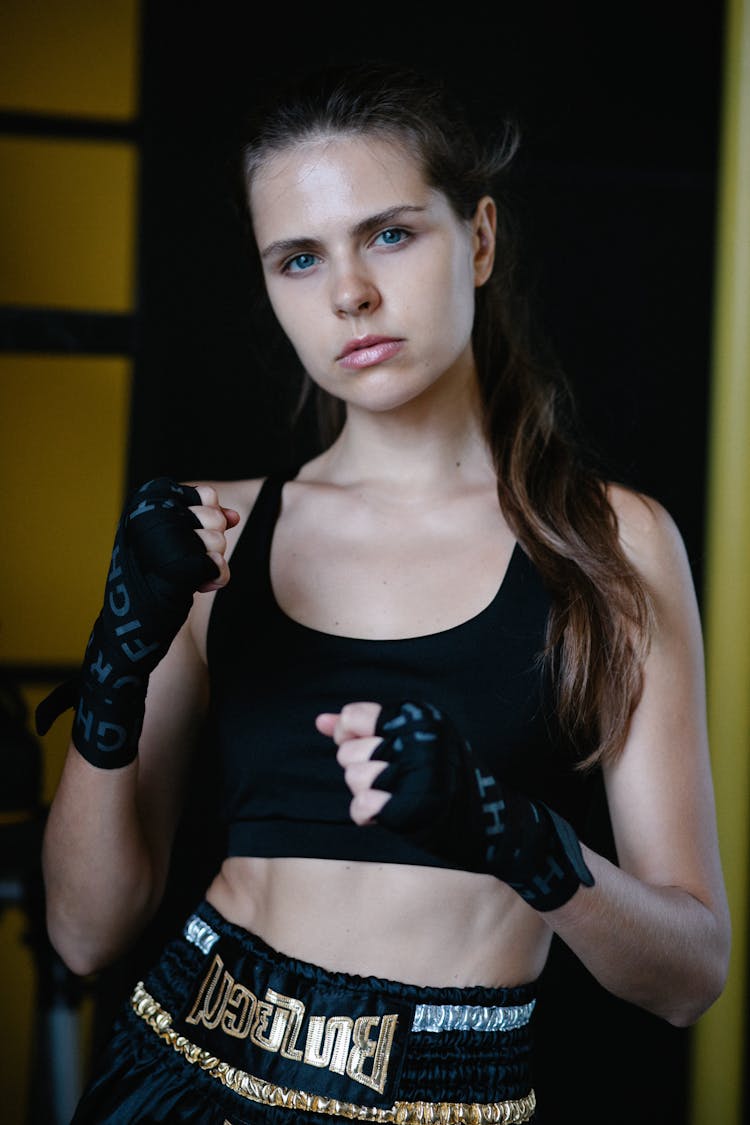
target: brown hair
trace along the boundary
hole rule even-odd
[[[519,142],[516,126],[507,121],[483,147],[444,83],[396,64],[374,63],[330,70],[308,77],[271,104],[253,138],[241,147],[243,191],[268,158],[302,139],[343,133],[372,134],[408,143],[408,151],[418,155],[427,182],[446,196],[459,217],[470,219],[482,195],[491,194],[498,207],[497,253],[493,276],[477,293],[473,341],[484,412],[485,431],[497,472],[499,502],[506,519],[540,572],[553,598],[544,657],[554,676],[559,722],[574,742],[589,749],[582,766],[614,758],[623,745],[628,724],[641,693],[643,665],[651,638],[652,612],[646,589],[621,548],[616,518],[602,478],[585,461],[574,433],[574,405],[565,376],[542,352],[530,326],[529,304],[518,283],[517,229],[504,200],[504,181]],[[316,395],[322,440],[332,441],[344,422],[344,405],[307,381],[306,390]]]

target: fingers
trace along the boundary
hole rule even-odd
[[[390,794],[374,789],[370,789],[354,796],[350,804],[350,816],[357,825],[364,826],[374,823],[383,808],[391,798]]]
[[[191,506],[190,509],[200,521],[205,530],[217,530],[222,532],[229,528],[236,526],[240,519],[240,514],[236,510],[220,505],[217,489],[207,485],[195,486],[201,500],[201,505]]]
[[[236,526],[240,519],[239,513],[235,510],[231,508],[224,507],[220,504],[218,494],[215,488],[209,485],[197,485],[194,486],[200,497],[202,502],[201,507],[194,507],[190,510],[194,510],[201,519],[201,511],[205,508],[213,510],[217,510],[223,514],[225,522],[225,526],[232,527]]]
[[[390,794],[376,788],[377,778],[387,767],[387,762],[370,759],[373,748],[380,743],[380,738],[362,738],[345,741],[337,750],[337,760],[344,768],[344,779],[352,795],[352,800],[350,804],[350,814],[355,823],[362,825],[370,823],[379,813],[390,798]]]
[[[322,713],[316,717],[316,727],[322,733],[332,738],[337,746],[337,760],[344,770],[345,781],[353,796],[350,805],[350,814],[355,823],[362,825],[371,824],[390,798],[390,794],[375,787],[378,776],[388,767],[386,761],[372,760],[371,754],[383,739],[373,734],[381,708],[380,704],[369,702],[357,702],[345,705],[339,713]]]
[[[201,499],[201,504],[189,508],[200,522],[201,527],[196,529],[196,533],[204,544],[209,557],[216,565],[219,573],[215,579],[199,587],[199,592],[208,592],[222,588],[228,581],[230,576],[229,569],[225,556],[227,545],[225,534],[226,530],[236,526],[241,518],[236,510],[220,505],[217,490],[210,485],[194,485]]]
[[[316,719],[316,727],[322,733],[332,737],[338,746],[350,738],[369,737],[374,735],[376,722],[381,710],[381,705],[373,702],[356,702],[347,704],[336,714],[326,713],[319,715]]]
[[[228,583],[230,576],[229,567],[223,552],[207,551],[207,555],[216,565],[218,572],[217,576],[209,582],[203,584],[197,588],[197,592],[209,592],[220,589]]]

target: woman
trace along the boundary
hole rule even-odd
[[[332,421],[332,442],[291,478],[196,484],[152,481],[129,501],[119,527],[105,597],[76,689],[50,701],[42,725],[64,704],[76,705],[73,740],[49,818],[44,851],[50,937],[70,968],[84,974],[112,962],[136,939],[162,898],[191,752],[206,715],[223,758],[227,856],[199,905],[135,993],[75,1122],[214,1121],[535,1121],[531,1039],[536,985],[556,933],[608,990],[680,1027],[693,1023],[720,993],[728,965],[729,925],[718,852],[706,733],[700,625],[684,547],[670,516],[652,499],[598,479],[581,462],[565,427],[561,387],[535,360],[512,289],[511,238],[497,188],[515,143],[483,153],[440,90],[408,71],[374,65],[315,79],[273,109],[242,155],[249,214],[268,298]],[[590,777],[602,771],[618,856],[617,866],[580,841]]]

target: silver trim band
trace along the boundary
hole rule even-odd
[[[535,1000],[526,1004],[517,1006],[426,1005],[417,1005],[411,1030],[415,1032],[440,1032],[454,1030],[463,1030],[489,1032],[505,1031],[524,1026],[529,1022],[535,1005]]]
[[[487,1032],[506,1031],[525,1026],[531,1018],[535,1004],[533,1000],[527,1004],[516,1006],[435,1005],[421,1004],[416,1005],[411,1031],[435,1033],[454,1030]],[[221,936],[207,923],[197,915],[191,915],[184,928],[184,937],[207,955]]]
[[[203,954],[208,954],[218,940],[220,935],[207,923],[196,915],[192,915],[188,920],[183,931],[185,939],[197,946]]]

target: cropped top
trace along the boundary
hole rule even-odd
[[[578,828],[586,808],[587,787],[555,720],[551,688],[540,661],[550,600],[541,578],[520,545],[515,546],[506,574],[491,603],[474,617],[449,629],[424,636],[390,640],[358,639],[321,632],[292,620],[276,602],[270,575],[271,543],[280,508],[284,477],[266,478],[231,557],[231,581],[216,594],[208,629],[208,661],[211,690],[209,740],[222,765],[221,812],[226,824],[227,855],[318,857],[444,867],[446,863],[382,826],[358,826],[349,818],[350,795],[331,739],[317,732],[313,721],[320,712],[336,712],[346,703],[361,700],[396,703],[408,698],[432,702],[449,716],[483,762],[507,784],[545,801]]]

